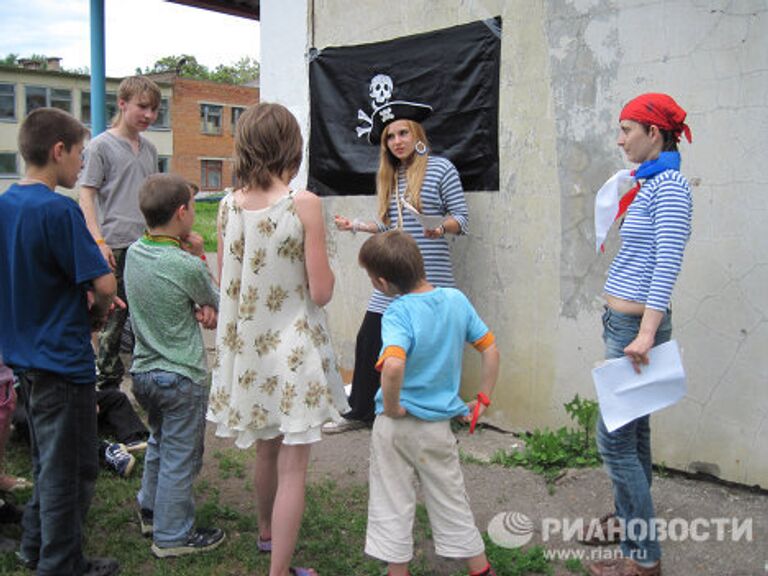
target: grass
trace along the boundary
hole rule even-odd
[[[86,555],[115,557],[121,564],[123,575],[184,576],[232,576],[245,575],[264,576],[268,575],[269,557],[257,553],[255,545],[258,531],[256,513],[243,510],[239,500],[233,504],[224,502],[215,481],[200,480],[196,485],[197,523],[201,526],[219,526],[227,532],[227,539],[219,549],[206,554],[174,559],[157,560],[149,553],[150,541],[141,536],[136,515],[135,497],[140,485],[142,466],[138,461],[130,478],[122,479],[104,470],[100,472],[86,527]],[[304,519],[295,558],[295,565],[314,567],[322,576],[382,576],[386,572],[384,564],[364,555],[368,494],[367,485],[340,486],[330,481],[308,485]],[[553,574],[553,565],[545,557],[543,548],[535,547],[513,550],[497,547],[484,535],[488,557],[499,575],[510,576],[533,574]],[[206,465],[217,467],[217,476],[243,482],[242,502],[252,503],[255,497],[245,462],[246,453],[235,449],[216,450]],[[426,508],[419,504],[414,525],[415,555],[410,567],[412,576],[429,576],[431,572],[426,551],[433,547]],[[10,442],[6,458],[7,473],[31,477],[26,445]],[[13,553],[0,553],[0,575],[27,576],[28,572],[17,565]],[[0,525],[0,535],[18,540],[21,534],[18,526]],[[17,495],[17,503],[23,503],[32,495],[30,490]],[[467,574],[462,568],[454,576]]]
[[[215,252],[217,241],[217,227],[216,223],[219,204],[218,202],[205,202],[199,201],[195,203],[195,221],[194,230],[203,236],[205,243],[205,252]]]

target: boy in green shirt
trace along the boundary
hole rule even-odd
[[[125,269],[126,294],[132,310],[131,320],[136,340],[132,370],[134,396],[147,412],[151,435],[148,441],[142,485],[137,497],[143,534],[153,536],[152,553],[158,557],[170,557],[212,550],[222,542],[225,534],[219,529],[195,529],[192,484],[201,467],[208,393],[205,351],[198,323],[213,329],[217,321],[218,295],[203,258],[202,238],[191,231],[194,220],[194,202],[187,182],[178,176],[158,174],[149,177],[140,190],[139,203],[149,231],[128,248]]]

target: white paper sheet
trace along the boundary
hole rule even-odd
[[[631,362],[627,357],[607,360],[601,365],[593,369],[592,373],[598,397],[601,413],[607,429],[611,432],[633,420],[674,404],[686,395],[686,379],[677,342],[672,340],[649,350],[649,365],[643,366],[640,375],[635,372]]]
[[[444,221],[445,217],[441,215],[424,215],[418,212],[418,210],[404,199],[402,199],[402,206],[411,212],[426,230],[432,230],[438,228]]]

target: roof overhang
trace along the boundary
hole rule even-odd
[[[203,9],[227,14],[256,20],[260,20],[260,0],[165,0],[170,2]]]

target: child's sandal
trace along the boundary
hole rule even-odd
[[[272,542],[271,538],[269,539],[263,539],[259,536],[257,539],[257,549],[259,553],[266,554],[270,554],[272,550]]]
[[[319,576],[314,570],[310,568],[293,567],[288,570],[292,576]]]

